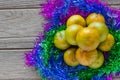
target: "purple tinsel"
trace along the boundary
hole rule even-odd
[[[111,21],[114,23],[114,27],[115,25],[117,30],[118,29],[120,28],[120,16],[117,15],[120,15],[120,11],[118,9],[114,9],[106,5],[105,2],[102,2],[102,3],[98,0],[85,0],[88,5],[90,3],[91,6],[94,7],[94,3],[96,3],[96,5],[102,5],[98,8],[102,9],[103,5],[105,9],[106,8],[102,13],[102,11],[100,12],[95,10],[91,12],[90,10],[92,9],[92,8],[88,10],[86,10],[86,11],[81,8],[75,6],[72,4],[75,4],[75,2],[73,3],[71,2],[70,4],[69,0],[47,0],[45,4],[41,4],[40,7],[41,5],[43,9],[41,13],[39,14],[41,14],[46,18],[44,19],[48,20],[48,23],[46,23],[45,28],[45,30],[49,30],[50,28],[50,26],[55,26],[53,25],[58,26],[66,23],[67,19],[71,16],[75,14],[79,14],[83,16],[85,19],[90,13],[95,12],[100,13],[104,15],[105,16],[107,16],[106,19],[109,18],[111,19],[109,20],[117,20],[115,21]],[[68,2],[68,3],[66,2],[66,5],[65,7],[61,7],[64,2],[66,1],[69,1]],[[107,15],[103,13],[105,13],[106,11]],[[60,21],[56,21],[55,20],[59,19],[58,20]],[[60,3],[61,5],[57,5]],[[83,6],[81,5],[82,3],[82,1],[81,3],[80,5]],[[55,23],[56,22],[58,24],[55,24]],[[108,22],[105,23],[109,24]],[[76,0],[76,4],[77,2],[77,0]],[[79,6],[79,2],[78,5]],[[55,22],[52,22],[54,21],[55,21]],[[70,6],[72,7],[69,7]]]

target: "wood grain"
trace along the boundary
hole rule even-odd
[[[20,37],[26,37],[26,36],[28,37],[33,36],[31,37],[36,36],[37,36],[38,33],[42,31],[42,22],[44,21],[42,17],[38,15],[38,14],[40,10],[41,9],[16,9],[12,10],[0,10],[0,35],[1,33],[0,37],[17,37],[15,38]]]
[[[35,8],[39,8],[39,4],[43,2],[45,0],[0,0],[0,9],[17,9],[28,8],[26,9]]]
[[[115,4],[120,4],[120,1],[118,0],[108,0],[108,3],[110,4],[112,4],[117,5]],[[107,1],[107,0],[103,0],[106,1]]]
[[[40,10],[41,9],[15,9],[13,10],[0,10],[0,50],[5,49],[5,50],[8,49],[6,50],[15,49],[25,49],[23,48],[27,49],[32,48],[35,41],[35,37],[39,34],[38,33],[43,31],[42,26],[42,22],[43,24],[44,19],[40,16],[38,14]]]
[[[40,79],[40,77],[36,74],[35,70],[26,66],[25,67],[24,61],[23,57],[24,59],[24,52],[29,51],[27,50],[0,50],[0,80],[4,80],[2,79],[7,80],[11,80],[9,79],[14,80],[18,80],[27,79],[25,80],[34,79],[32,80]]]

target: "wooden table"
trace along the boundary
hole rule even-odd
[[[40,11],[39,4],[45,0],[0,0],[0,80],[40,80],[40,77],[37,75],[35,70],[31,68],[26,67],[24,63],[23,56],[24,58],[24,53],[31,50],[33,48],[36,36],[38,35],[38,33],[42,31],[42,25],[43,19],[42,17],[38,15],[39,11]],[[110,5],[113,7],[119,7],[120,3],[120,1],[118,0],[108,0]],[[120,80],[119,78],[114,79],[116,80]]]

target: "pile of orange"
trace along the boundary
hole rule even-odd
[[[115,43],[114,38],[109,32],[107,25],[105,24],[105,20],[103,16],[101,14],[91,13],[86,19],[86,21],[82,16],[78,15],[74,15],[72,16],[68,19],[66,24],[67,26],[66,30],[63,30],[59,32],[57,32],[54,38],[54,43],[56,47],[62,50],[66,50],[64,54],[64,60],[67,65],[72,66],[76,66],[80,64],[86,66],[87,66],[93,69],[96,69],[102,66],[104,62],[104,58],[103,53],[105,51],[109,51]]]

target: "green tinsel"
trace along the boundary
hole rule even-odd
[[[51,56],[53,55],[52,48],[54,48],[55,47],[53,42],[54,40],[54,35],[59,31],[64,30],[67,28],[65,27],[67,26],[64,25],[60,26],[55,29],[50,30],[50,31],[45,34],[45,40],[43,40],[41,44],[40,44],[42,48],[43,46],[44,51],[43,51],[44,53],[43,58],[44,56],[44,61],[45,65],[48,65],[48,61]],[[56,57],[56,59],[58,54],[59,56],[60,51],[61,50],[57,49],[53,52],[56,54],[54,54]]]

